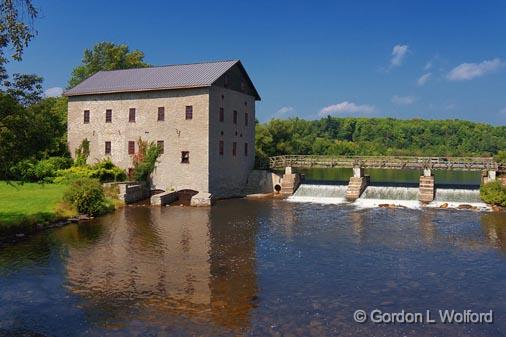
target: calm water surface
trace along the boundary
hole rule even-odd
[[[14,245],[0,247],[0,335],[67,336],[352,336],[505,336],[506,330],[506,217],[504,213],[485,213],[429,209],[358,209],[344,205],[324,205],[293,203],[281,200],[222,200],[211,208],[168,207],[156,208],[132,206],[86,224],[73,225],[39,234]],[[353,312],[358,309],[370,311],[377,308],[390,313],[404,310],[414,312],[442,309],[494,311],[495,324],[479,325],[466,324],[394,325],[353,322]]]

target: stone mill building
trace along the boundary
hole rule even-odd
[[[188,189],[213,195],[218,198],[240,195],[254,164],[255,150],[255,103],[260,97],[240,60],[224,61],[107,71],[97,73],[65,93],[68,98],[68,145],[72,155],[85,138],[90,141],[90,154],[87,160],[91,163],[104,158],[110,158],[117,165],[127,170],[132,169],[132,157],[138,151],[137,139],[158,143],[163,150],[152,178],[154,188],[166,191]]]

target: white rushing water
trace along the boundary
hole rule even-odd
[[[373,186],[368,186],[362,194],[361,197],[351,204],[360,208],[370,208],[388,204],[402,207],[413,208],[421,208],[422,204],[418,200],[418,187]],[[345,198],[347,185],[329,185],[301,184],[293,196],[289,196],[288,200],[294,202],[308,202],[324,204],[336,204],[349,203]],[[436,193],[435,200],[429,204],[423,206],[434,208],[444,206],[450,208],[456,208],[462,204],[470,205],[481,210],[488,210],[489,208],[486,204],[481,201],[478,189],[450,189],[436,188]]]
[[[347,185],[321,185],[305,184],[301,184],[294,194],[287,199],[295,202],[306,202],[338,204],[346,202],[345,196]]]

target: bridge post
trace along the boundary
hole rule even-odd
[[[422,176],[420,176],[419,185],[419,201],[425,203],[429,203],[433,201],[435,197],[435,180],[433,174],[432,176],[431,168],[425,167]]]
[[[292,168],[290,167],[285,167],[285,172],[282,177],[281,184],[281,193],[285,195],[291,195],[295,192],[298,187],[300,183],[300,175],[297,173],[292,173]]]
[[[353,201],[359,198],[369,183],[369,176],[364,176],[364,167],[354,166],[353,169],[353,175],[350,179],[346,192],[346,200]]]

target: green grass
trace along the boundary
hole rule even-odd
[[[10,183],[0,181],[0,234],[15,233],[17,230],[22,232],[33,229],[35,224],[72,216],[74,212],[61,204],[66,185],[27,183],[21,184],[14,182]]]

